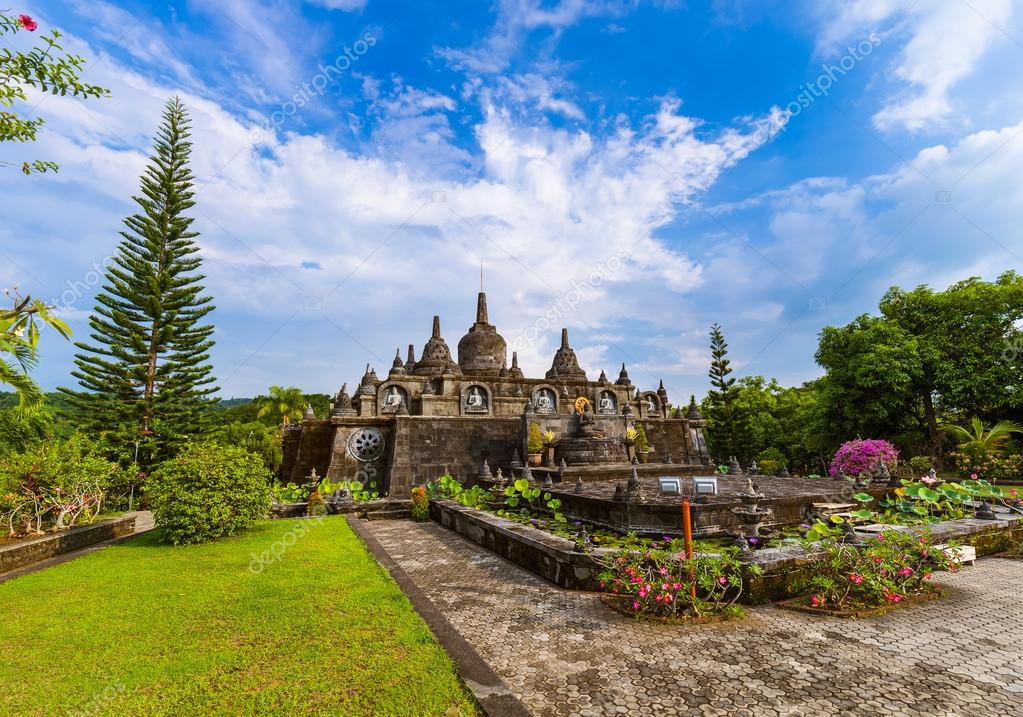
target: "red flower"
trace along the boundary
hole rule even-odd
[[[31,32],[36,30],[38,26],[32,17],[28,15],[23,14],[18,16],[18,20],[22,27],[26,30]]]

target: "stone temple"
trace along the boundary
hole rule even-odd
[[[329,418],[321,421],[309,412],[303,421],[284,430],[281,480],[302,483],[312,470],[333,480],[375,482],[380,493],[396,497],[407,496],[412,488],[448,472],[467,485],[490,478],[499,468],[505,477],[519,474],[526,459],[530,425],[556,433],[553,448],[544,451],[544,465],[532,468],[533,473],[563,481],[623,479],[632,473],[625,430],[642,423],[651,447],[642,474],[692,474],[705,471],[710,462],[704,439],[704,423],[693,400],[685,407],[672,406],[662,381],[656,390],[637,391],[623,365],[614,382],[602,371],[596,381],[589,380],[569,342],[567,329],[562,330],[561,343],[544,378],[525,378],[513,351],[509,367],[507,343],[488,319],[486,293],[479,292],[475,321],[457,344],[457,362],[441,333],[440,317],[434,317],[432,331],[417,361],[412,343],[404,361],[399,350],[384,379],[369,366],[352,396],[343,385],[332,403]]]

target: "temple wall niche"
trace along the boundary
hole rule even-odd
[[[334,428],[329,421],[303,421],[301,433],[294,459],[290,470],[285,478],[286,482],[303,483],[306,477],[311,474],[312,468],[316,469],[318,475],[322,477],[327,475],[331,461],[331,450]]]

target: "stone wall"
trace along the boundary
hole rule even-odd
[[[319,476],[326,476],[330,465],[332,438],[334,429],[330,421],[310,420],[304,420],[294,460],[286,474],[288,482],[302,484],[314,467]],[[287,468],[286,462],[281,468]]]
[[[129,515],[34,538],[28,539],[0,547],[0,574],[85,547],[133,533],[135,529],[135,515]]]

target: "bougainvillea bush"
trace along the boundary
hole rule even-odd
[[[805,580],[797,585],[797,591],[807,594],[806,602],[811,606],[837,610],[880,607],[899,603],[934,590],[929,581],[934,570],[955,570],[958,566],[951,561],[942,549],[936,548],[930,533],[916,535],[902,531],[890,530],[868,539],[863,546],[845,542],[837,537],[824,538],[810,546],[813,550],[823,550],[823,555],[815,561]]]
[[[735,550],[728,549],[712,554],[697,553],[692,559],[686,559],[682,541],[674,540],[662,543],[641,552],[625,549],[601,559],[603,569],[599,575],[600,585],[609,598],[638,616],[674,617],[700,617],[721,614],[740,614],[741,610],[736,603],[743,591],[743,580]],[[756,565],[746,568],[753,573],[760,572]],[[690,589],[695,583],[696,589],[695,599]]]
[[[829,469],[829,474],[833,476],[843,475],[850,476],[857,476],[861,473],[872,473],[876,467],[879,458],[884,460],[889,471],[894,473],[897,468],[899,453],[898,449],[891,443],[882,439],[856,439],[842,444],[836,452]]]

